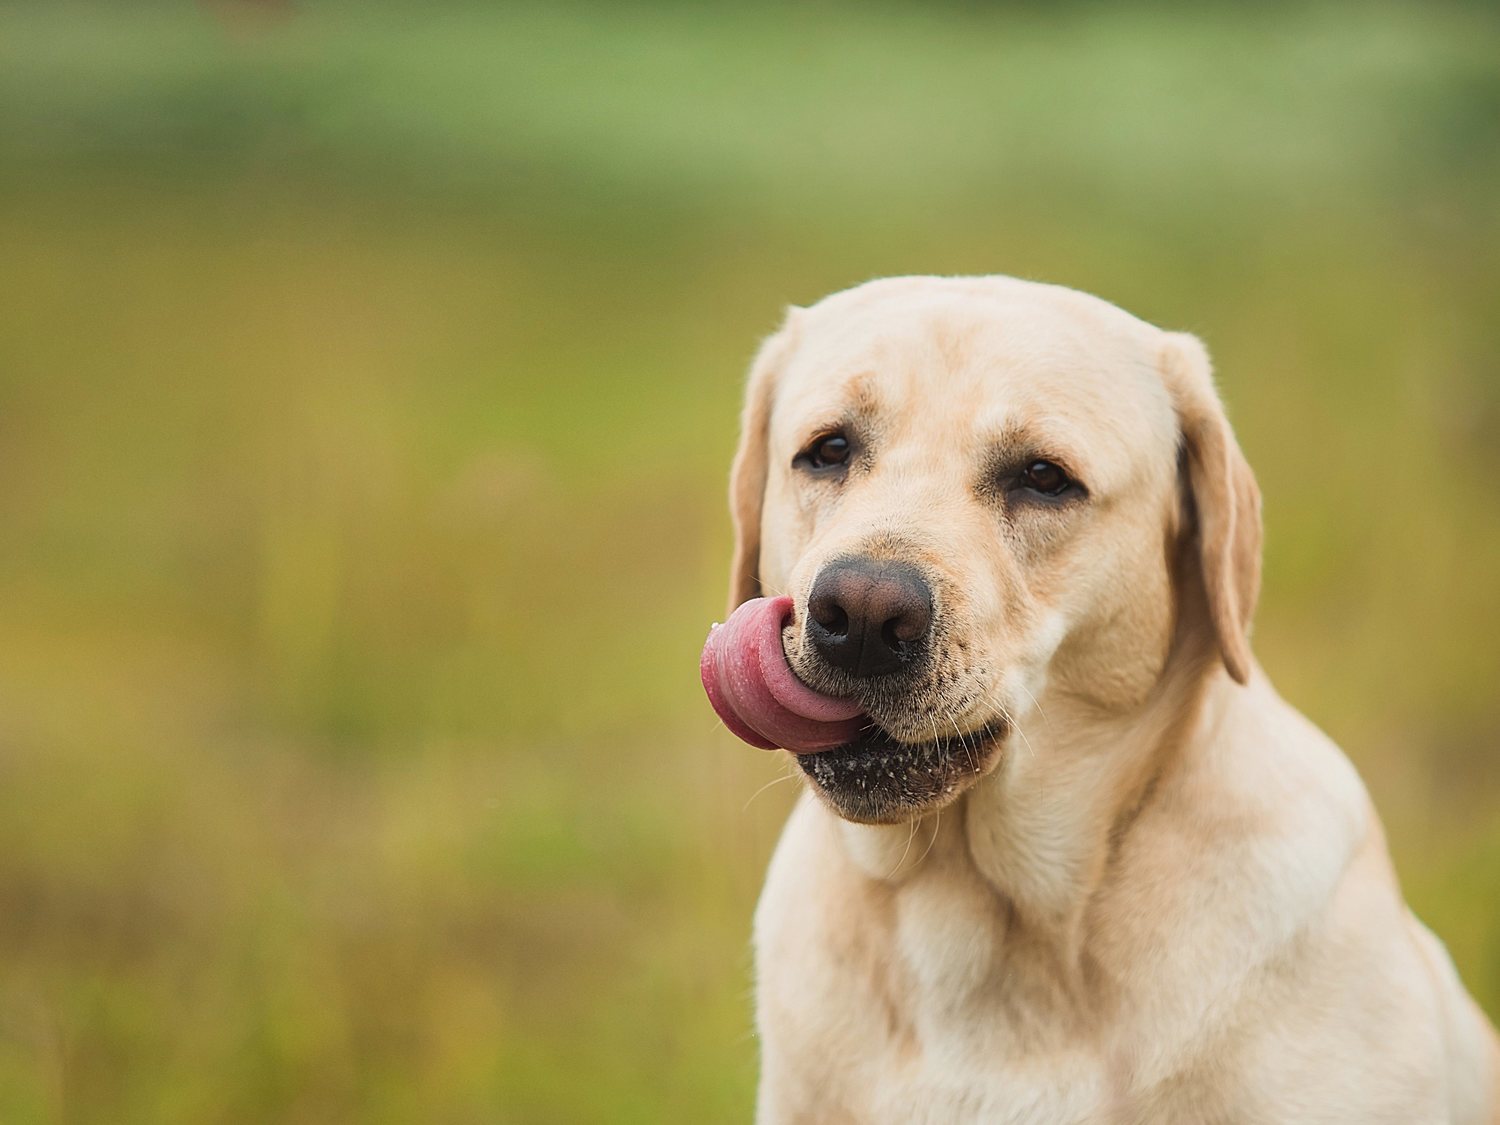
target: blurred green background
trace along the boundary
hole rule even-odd
[[[748,1120],[755,1073],[746,942],[760,876],[793,791],[777,762],[718,731],[695,680],[696,649],[722,604],[729,531],[722,500],[744,364],[784,306],[884,273],[1006,272],[1066,283],[1207,339],[1267,505],[1267,570],[1256,647],[1279,688],[1349,749],[1383,813],[1406,890],[1493,1016],[1500,997],[1500,19],[1481,5],[786,4],[79,4],[0,5],[0,1122],[631,1122]]]

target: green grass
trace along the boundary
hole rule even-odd
[[[748,915],[790,791],[774,763],[717,732],[693,675],[698,641],[721,605],[728,536],[722,498],[743,365],[782,307],[880,273],[1002,271],[1074,284],[1207,338],[1268,506],[1267,574],[1256,647],[1279,686],[1351,751],[1384,814],[1408,894],[1492,1013],[1500,1013],[1500,703],[1494,691],[1500,562],[1500,327],[1496,23],[1473,8],[1382,5],[1259,8],[975,7],[312,7],[285,21],[228,5],[110,8],[62,4],[0,9],[0,893],[0,1119],[9,1122],[720,1121],[748,1118],[756,1065],[748,1002]]]

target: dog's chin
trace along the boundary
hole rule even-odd
[[[879,727],[871,727],[853,742],[824,751],[796,755],[797,761],[819,795],[837,815],[847,820],[867,824],[900,824],[945,807],[996,766],[1006,731],[1006,724],[997,720],[976,731],[923,743],[902,743]]]

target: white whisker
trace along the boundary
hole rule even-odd
[[[932,835],[926,848],[919,859],[915,862],[914,867],[918,867],[924,862],[934,845],[940,829],[941,821],[941,809],[934,814],[935,820]]]
[[[971,771],[977,770],[968,742],[957,724],[956,719],[953,713],[949,713],[948,718],[949,723],[953,726],[960,745],[963,749]]]
[[[1035,696],[1025,684],[1018,681],[1018,685],[1022,691],[1026,693],[1031,702],[1048,726],[1050,732],[1050,721],[1040,703]]]
[[[773,779],[756,790],[746,802],[742,809],[742,813],[748,811],[751,804],[757,797],[773,786],[782,782],[795,780],[795,774],[788,772],[781,776]]]
[[[1001,718],[1015,730],[1032,759],[1036,757],[1034,749],[1020,724],[1002,701],[998,698],[999,686],[997,685],[981,697],[982,703],[991,704],[1000,712]]]
[[[905,848],[901,856],[894,867],[887,873],[884,879],[888,880],[894,876],[900,869],[908,856],[915,834],[917,825],[917,821],[911,821],[911,826]]]

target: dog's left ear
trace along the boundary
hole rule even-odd
[[[1169,332],[1159,362],[1178,414],[1188,485],[1196,514],[1198,549],[1209,614],[1226,669],[1241,685],[1249,680],[1252,663],[1248,634],[1259,591],[1262,541],[1261,498],[1255,478],[1237,443],[1212,380],[1211,363],[1204,345],[1193,335]]]
[[[729,586],[729,612],[762,593],[760,577],[761,521],[767,472],[769,421],[774,391],[781,370],[794,347],[799,309],[791,307],[779,331],[764,342],[751,365],[741,420],[740,441],[731,467],[729,496],[735,539]]]

